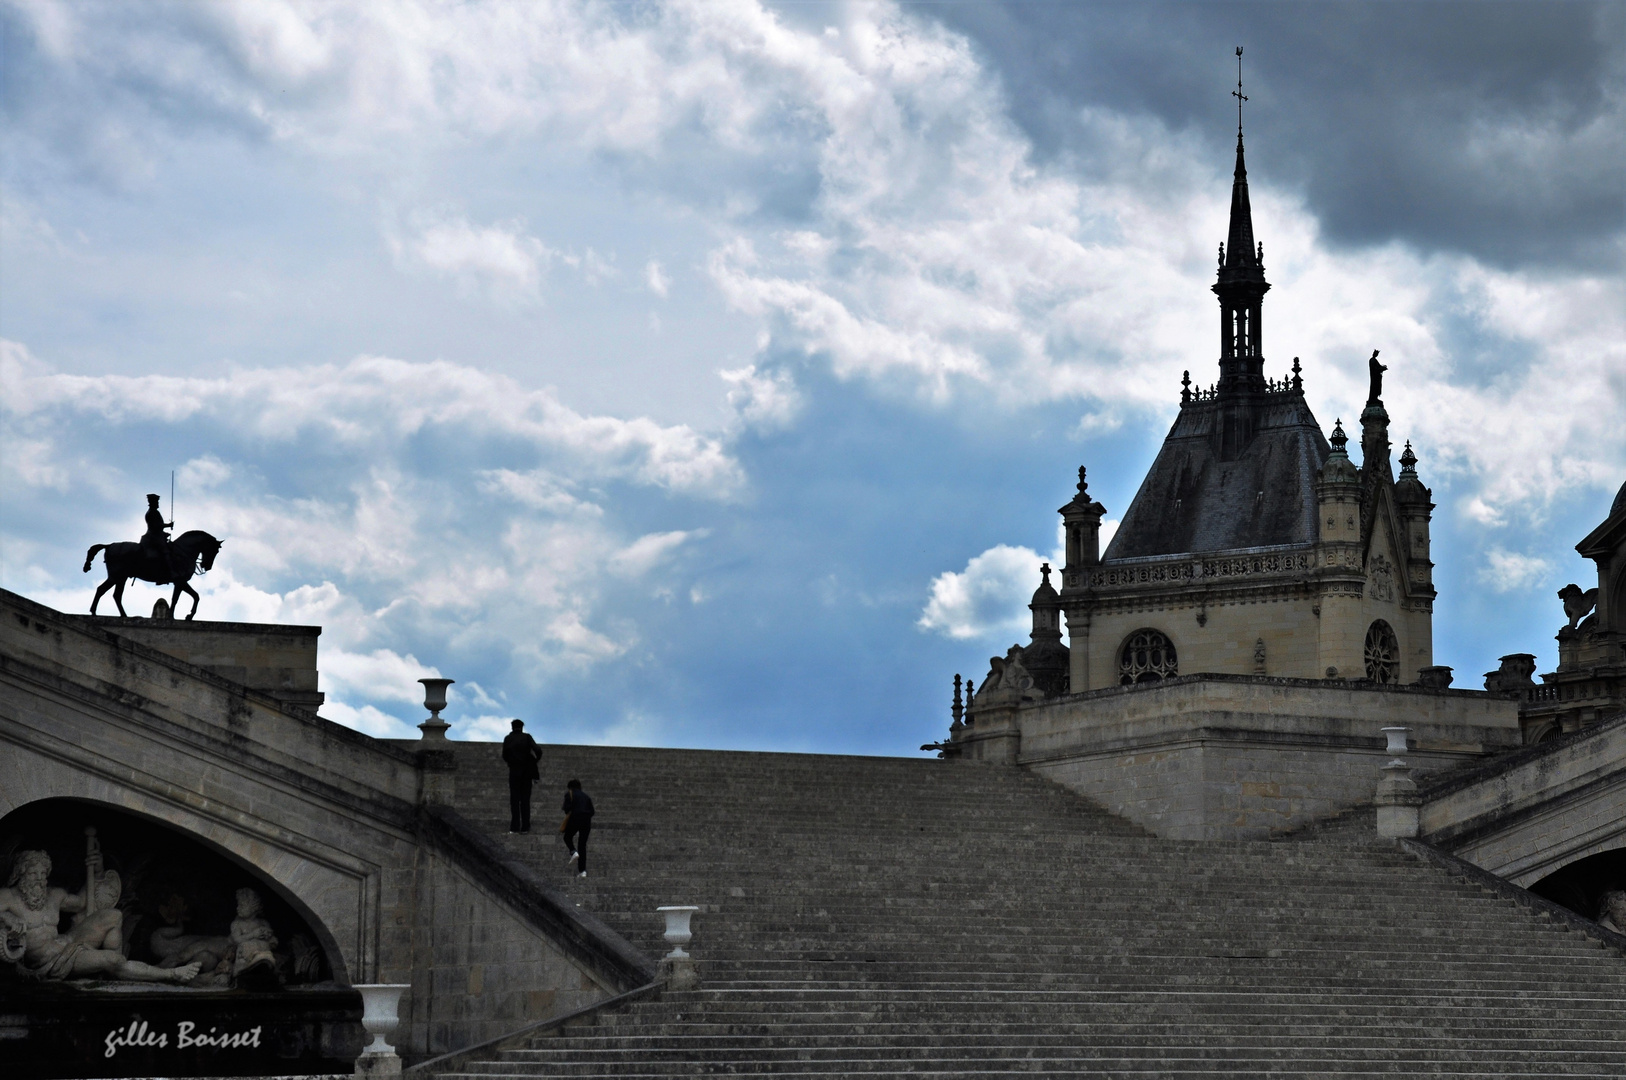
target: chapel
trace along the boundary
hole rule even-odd
[[[1054,610],[1065,614],[1068,633],[1067,689],[1074,692],[1155,681],[1186,671],[1449,685],[1449,672],[1432,666],[1432,564],[1429,557],[1430,491],[1420,481],[1409,442],[1394,476],[1378,352],[1372,354],[1370,395],[1359,418],[1360,463],[1352,461],[1341,420],[1327,438],[1304,398],[1302,364],[1294,356],[1290,376],[1268,378],[1263,343],[1264,296],[1271,288],[1252,222],[1242,135],[1239,127],[1228,233],[1212,288],[1219,306],[1218,380],[1208,389],[1192,386],[1189,370],[1183,380],[1179,414],[1103,556],[1099,549],[1100,522],[1107,509],[1089,496],[1082,467],[1076,497],[1062,508],[1067,552],[1059,594],[1043,583],[1034,598],[1036,641],[1053,642]]]

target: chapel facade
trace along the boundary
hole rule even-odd
[[[1059,641],[1059,615],[1067,623],[1066,693],[1153,682],[1188,673],[1222,673],[1447,686],[1450,671],[1432,665],[1433,588],[1429,544],[1432,504],[1408,442],[1398,478],[1392,473],[1389,419],[1381,397],[1383,368],[1373,353],[1370,396],[1360,417],[1360,464],[1352,461],[1341,421],[1327,439],[1305,400],[1301,365],[1295,356],[1289,378],[1266,377],[1262,301],[1271,287],[1265,276],[1263,245],[1254,239],[1242,137],[1239,128],[1228,233],[1213,286],[1220,313],[1219,380],[1210,388],[1193,387],[1186,372],[1178,417],[1104,555],[1098,538],[1105,507],[1090,497],[1081,467],[1077,495],[1063,508],[1066,559],[1059,592],[1042,583],[1033,600],[1034,645],[1047,655],[1034,675],[1042,677]]]

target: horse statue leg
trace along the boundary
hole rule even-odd
[[[90,611],[92,615],[96,614],[97,607],[100,601],[107,591],[114,586],[114,580],[110,577],[99,585],[95,593]]]
[[[195,616],[199,604],[200,596],[185,580],[176,582],[171,607],[172,612],[176,609],[180,595],[184,591],[192,597],[192,605],[185,621],[191,621]]]
[[[122,595],[126,582],[126,578],[118,578],[114,584],[114,589],[113,593],[115,602],[121,617],[128,618],[127,614],[122,605]]]

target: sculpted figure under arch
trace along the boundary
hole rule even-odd
[[[25,850],[17,853],[6,888],[0,889],[0,922],[3,926],[3,958],[27,977],[53,981],[74,978],[99,977],[125,981],[187,983],[198,975],[200,964],[190,963],[167,969],[126,958],[121,913],[116,906],[123,888],[118,873],[103,870],[93,846],[86,885],[76,894],[48,883],[53,864],[47,851]],[[68,933],[57,932],[63,913],[76,916]]]

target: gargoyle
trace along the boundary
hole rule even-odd
[[[1583,592],[1577,584],[1570,583],[1558,592],[1558,596],[1562,600],[1565,613],[1569,620],[1568,628],[1572,630],[1576,628],[1580,621],[1595,608],[1599,589],[1593,588]]]

